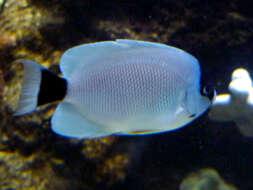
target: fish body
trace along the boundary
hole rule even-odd
[[[113,41],[94,43],[77,46],[66,51],[61,58],[60,68],[65,79],[61,79],[61,90],[57,90],[63,92],[62,102],[57,108],[52,119],[52,129],[57,133],[68,137],[87,138],[91,138],[105,136],[113,134],[146,134],[174,130],[183,126],[200,116],[209,108],[211,101],[200,93],[200,67],[197,59],[180,49],[165,45],[156,43],[131,40],[119,40]],[[36,63],[24,61],[25,67],[31,68],[29,64],[34,66]],[[18,113],[22,114],[32,109],[23,112],[19,105]],[[41,82],[40,87],[44,87]]]

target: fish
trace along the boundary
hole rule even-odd
[[[71,138],[96,138],[113,135],[139,135],[152,134],[176,130],[190,123],[208,110],[210,106],[214,91],[206,91],[206,88],[200,83],[201,71],[199,63],[197,59],[188,53],[178,48],[159,43],[143,41],[122,39],[112,41],[107,41],[78,45],[67,50],[62,56],[60,60],[60,67],[63,77],[60,77],[34,61],[28,60],[21,61],[24,67],[24,78],[21,96],[15,115],[19,116],[35,110],[37,106],[60,101],[51,120],[51,127],[54,132],[60,135]]]

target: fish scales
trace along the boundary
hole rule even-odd
[[[95,62],[93,67],[88,67],[76,72],[69,84],[69,90],[67,96],[67,98],[83,111],[85,116],[89,119],[105,124],[106,121],[127,119],[135,117],[152,115],[155,117],[161,113],[165,112],[169,115],[173,111],[179,106],[185,94],[185,82],[180,75],[176,73],[175,69],[171,69],[170,65],[164,61],[163,57],[166,57],[166,54],[160,54],[149,56],[144,56],[139,52],[129,52],[131,53],[117,55]],[[143,54],[147,55],[148,51],[143,51]]]

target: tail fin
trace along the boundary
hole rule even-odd
[[[51,72],[37,63],[29,60],[25,60],[21,62],[24,67],[24,78],[23,82],[22,91],[17,109],[15,115],[22,115],[35,110],[37,106],[45,104],[59,100],[61,100],[65,97],[67,89],[67,81],[63,78],[59,77],[55,74]]]

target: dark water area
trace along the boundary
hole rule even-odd
[[[240,132],[238,125],[234,122],[219,122],[211,120],[207,113],[192,123],[178,130],[153,135],[135,136],[112,136],[99,139],[77,140],[63,137],[51,132],[50,121],[57,104],[51,104],[43,106],[30,114],[19,117],[12,117],[21,91],[22,72],[16,61],[20,59],[31,59],[59,74],[59,60],[64,51],[79,44],[118,39],[130,39],[157,42],[180,48],[190,53],[199,60],[202,71],[202,81],[214,86],[218,94],[228,93],[228,86],[231,80],[231,74],[236,68],[243,67],[253,76],[253,20],[252,1],[226,0],[221,1],[213,0],[168,0],[112,1],[78,0],[74,1],[66,0],[10,0],[0,2],[0,34],[0,176],[0,190],[11,190],[35,189],[42,190],[86,190],[91,189],[126,190],[130,189],[157,190],[253,190],[253,164],[253,137],[247,137]]]

